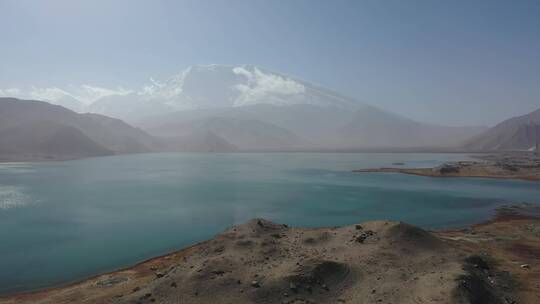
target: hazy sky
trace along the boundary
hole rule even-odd
[[[289,1],[285,0],[163,1],[64,0],[60,1],[0,0],[0,88],[35,85],[41,87],[89,84],[107,87],[137,87],[147,82],[149,78],[164,79],[190,65],[214,63],[235,64],[247,63],[254,64],[320,84],[355,98],[419,120],[447,124],[492,124],[509,117],[540,108],[540,1],[455,1],[378,1]]]

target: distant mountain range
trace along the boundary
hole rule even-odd
[[[361,103],[332,91],[295,78],[253,66],[208,65],[191,67],[163,82],[154,81],[138,90],[109,90],[86,86],[87,97],[53,88],[29,91],[26,95],[45,97],[48,102],[61,104],[65,107],[37,101],[0,98],[0,159],[63,159],[113,154],[173,151],[209,152],[254,151],[333,151],[377,149],[384,150],[469,150],[473,151],[531,149],[537,140],[540,110],[524,116],[511,119],[489,130],[482,127],[450,127],[421,123],[375,107]],[[0,94],[25,95],[21,90],[0,90]]]
[[[115,154],[152,152],[159,144],[155,138],[142,131],[127,124],[120,120],[97,114],[79,114],[60,106],[50,104],[45,102],[21,100],[10,98],[0,98],[0,160],[18,160],[65,159]]]
[[[420,123],[359,102],[328,89],[288,76],[250,65],[236,66],[218,65],[192,66],[162,83],[155,81],[134,93],[118,96],[110,96],[97,101],[87,108],[91,111],[122,118],[156,136],[187,136],[189,132],[204,130],[215,135],[241,150],[256,151],[309,150],[335,150],[376,148],[447,147],[454,146],[486,129],[476,127],[446,127]]]
[[[484,130],[483,128],[467,127],[445,127],[419,123],[373,107],[362,105],[352,108],[297,104],[282,106],[267,104],[258,104],[249,106],[212,109],[189,110],[148,117],[134,123],[155,136],[178,136],[195,129],[210,131],[243,150],[263,151],[274,150],[345,150],[350,149],[436,147],[450,147],[455,146]]]
[[[80,114],[60,106],[41,101],[21,100],[13,98],[0,98],[0,161],[29,161],[74,159],[87,157],[134,153],[165,152],[224,152],[237,151],[238,148],[211,132],[203,130],[193,130],[188,134],[166,137],[160,137],[152,136],[140,129],[131,126],[121,120],[94,113]]]

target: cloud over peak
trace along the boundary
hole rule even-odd
[[[243,76],[248,81],[245,83],[237,84],[235,87],[240,93],[234,105],[245,105],[259,102],[264,99],[269,97],[273,94],[282,95],[291,95],[300,94],[305,92],[305,86],[293,80],[276,74],[264,73],[255,66],[252,71],[250,71],[244,67],[233,67],[233,72],[237,75]]]

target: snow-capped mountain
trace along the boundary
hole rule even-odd
[[[177,109],[191,109],[233,107],[257,104],[289,105],[296,104],[312,104],[324,106],[352,106],[355,102],[328,90],[324,90],[306,82],[250,65],[235,66],[221,65],[200,65],[192,66],[162,83],[152,80],[151,84],[143,88],[138,95],[148,99],[158,99]]]
[[[198,65],[192,66],[162,82],[151,79],[150,83],[134,93],[122,96],[110,96],[97,101],[90,105],[89,110],[108,115],[121,117],[130,120],[137,118],[137,114],[159,114],[172,111],[215,108],[236,107],[259,104],[285,105],[302,104],[308,104],[321,106],[350,107],[355,107],[358,103],[351,99],[343,97],[336,93],[287,76],[250,65],[235,66],[221,65]]]
[[[47,88],[41,88],[31,87],[20,89],[21,88],[0,89],[0,97],[12,97],[21,99],[36,100],[45,101],[54,104],[59,105],[72,110],[78,112],[82,111],[85,105],[78,99],[74,96],[68,92],[59,88],[55,87]]]
[[[149,83],[138,89],[128,90],[121,88],[109,89],[86,85],[79,87],[71,86],[67,89],[51,88],[8,89],[0,90],[0,96],[40,100],[64,106],[78,112],[93,112],[131,120],[144,116],[182,110],[204,109],[242,106],[260,104],[284,105],[305,104],[346,108],[356,107],[358,103],[350,98],[344,97],[334,92],[288,76],[251,65],[242,65],[238,66],[213,64],[192,66],[162,82],[151,78]]]
[[[124,96],[133,92],[120,87],[116,89],[111,89],[87,85],[76,86],[70,85],[65,90],[57,87],[39,88],[34,86],[19,88],[0,89],[0,97],[9,97],[21,99],[45,101],[49,103],[65,107],[76,112],[84,112],[88,111],[88,107],[94,102],[106,97],[115,96]]]

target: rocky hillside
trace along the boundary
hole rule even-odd
[[[136,153],[153,151],[157,143],[155,139],[141,130],[130,126],[119,120],[96,114],[79,114],[60,106],[38,101],[19,100],[11,98],[0,98],[0,140],[2,144],[0,150],[0,158],[4,160],[13,160],[70,159],[75,158],[125,153]]]
[[[59,160],[108,155],[113,154],[113,151],[109,150],[98,144],[76,128],[48,121],[39,121],[37,122],[20,125],[7,128],[0,131],[0,161],[24,161],[47,160]]]
[[[536,149],[537,143],[540,143],[540,109],[539,109],[528,114],[516,117],[506,120],[476,137],[466,142],[465,147],[467,149],[478,151],[497,151],[526,150],[532,151]]]

